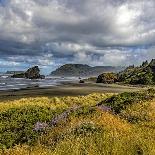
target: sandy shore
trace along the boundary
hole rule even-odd
[[[18,90],[14,90],[0,91],[0,100],[16,99],[24,97],[29,97],[46,96],[50,97],[57,96],[72,96],[83,95],[87,95],[91,93],[119,93],[124,92],[137,91],[146,88],[127,86],[125,86],[113,84],[109,85],[110,84],[105,84],[87,83],[83,84],[77,83],[69,83],[65,82],[65,83],[60,84],[62,85],[48,87],[44,88],[27,88]]]

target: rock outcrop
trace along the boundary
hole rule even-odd
[[[38,66],[34,66],[34,67],[28,69],[25,73],[25,77],[31,79],[39,79],[40,77],[40,70]]]
[[[35,67],[29,68],[26,72],[19,74],[15,74],[11,77],[14,78],[20,78],[35,79],[43,79],[46,77],[44,75],[40,75],[40,70],[38,66],[33,66]]]

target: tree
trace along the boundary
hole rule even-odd
[[[148,61],[147,60],[142,63],[142,67],[145,67],[149,65]]]
[[[152,67],[153,66],[155,66],[155,59],[152,59],[149,65]]]

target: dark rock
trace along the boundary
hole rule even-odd
[[[79,83],[85,83],[85,81],[84,80],[80,80]]]
[[[33,66],[35,67],[30,68],[24,73],[19,74],[15,74],[11,77],[14,78],[20,78],[35,79],[43,79],[46,77],[44,75],[40,75],[40,70],[38,66]]]
[[[40,70],[38,66],[34,66],[34,67],[28,69],[25,73],[25,77],[31,79],[39,79],[40,77]]]
[[[21,73],[19,74],[15,74],[10,77],[14,78],[26,78],[25,75],[25,73]]]

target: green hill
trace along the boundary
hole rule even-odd
[[[141,66],[135,67],[134,66],[130,66],[123,71],[118,74],[118,81],[121,82],[132,84],[142,84],[146,85],[155,84],[155,59],[152,59],[152,60],[149,64],[148,61],[143,62]]]
[[[116,74],[117,73],[104,73],[98,76],[97,81],[99,83],[109,83],[110,80],[110,83],[114,83],[118,82],[127,84],[131,84],[135,85],[139,84],[146,85],[150,85],[155,84],[155,59],[152,59],[152,60],[149,64],[148,61],[143,62],[141,66],[139,66],[135,67],[134,65],[132,66],[127,67],[126,69]],[[114,78],[115,76],[115,80]]]
[[[79,64],[66,64],[62,66],[51,73],[52,76],[77,76],[81,77],[90,76],[97,76],[95,75],[100,74],[104,72],[118,72],[122,70],[124,68],[122,67],[106,66],[100,66],[92,67],[87,65]]]

